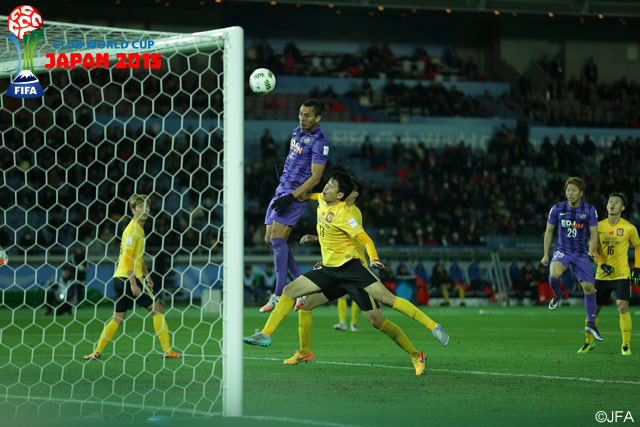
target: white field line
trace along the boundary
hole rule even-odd
[[[4,395],[0,394],[0,398],[8,400],[12,400],[49,403],[50,402],[62,404],[67,403],[72,403],[86,405],[105,406],[109,407],[134,409],[152,411],[155,413],[174,413],[187,415],[193,417],[220,417],[222,413],[210,413],[196,410],[180,409],[168,409],[161,407],[123,403],[102,401],[97,401],[70,399],[64,399],[44,397],[19,395]],[[303,419],[282,417],[243,415],[238,418],[250,419],[260,421],[271,421],[295,424],[322,426],[333,427],[360,427],[355,425]]]

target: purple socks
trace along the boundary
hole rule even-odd
[[[285,238],[275,238],[271,240],[272,247],[274,254],[274,261],[276,276],[275,296],[281,296],[283,289],[286,284],[288,265],[289,249]]]
[[[555,279],[550,276],[549,278],[549,282],[553,291],[555,296],[559,297],[561,293],[561,279],[559,278]]]
[[[587,314],[587,319],[588,323],[595,324],[596,312],[597,305],[596,302],[596,293],[592,294],[584,294],[584,303]]]

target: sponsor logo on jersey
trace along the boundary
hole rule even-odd
[[[561,226],[564,227],[578,229],[582,229],[584,228],[584,224],[578,223],[576,221],[566,220],[561,220]]]

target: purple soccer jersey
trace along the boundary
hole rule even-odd
[[[555,226],[558,231],[558,237],[554,251],[573,254],[586,254],[588,250],[588,240],[587,236],[589,227],[598,226],[598,219],[596,209],[590,204],[583,202],[576,208],[570,207],[567,201],[563,201],[554,205],[549,212],[548,223]]]
[[[293,226],[305,212],[308,202],[294,201],[283,214],[278,214],[272,207],[273,202],[277,199],[290,193],[296,189],[312,176],[311,163],[326,164],[329,152],[330,144],[323,131],[318,127],[310,132],[302,130],[298,125],[293,131],[290,143],[290,150],[286,160],[282,176],[280,178],[280,183],[272,199],[269,204],[265,218],[265,224],[269,225],[276,221],[284,225]]]
[[[322,164],[326,164],[330,148],[330,144],[326,136],[319,126],[310,132],[302,130],[299,125],[293,130],[290,145],[290,150],[285,163],[279,187],[294,190],[312,176],[311,167],[312,163]]]

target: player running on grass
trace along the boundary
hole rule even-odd
[[[587,324],[584,330],[599,341],[603,340],[595,325],[596,309],[596,290],[594,285],[595,279],[590,260],[597,261],[595,252],[598,239],[598,222],[596,209],[591,205],[581,200],[585,189],[585,182],[580,177],[569,177],[565,183],[565,191],[567,200],[556,204],[550,209],[544,239],[544,254],[540,262],[545,266],[549,264],[549,250],[555,228],[558,227],[558,238],[551,261],[549,281],[555,295],[549,303],[549,309],[556,310],[560,304],[560,293],[561,277],[571,264],[584,292],[584,303],[587,314]],[[587,248],[587,226],[590,234]]]
[[[308,204],[307,195],[320,181],[325,168],[329,152],[330,144],[319,125],[322,107],[319,101],[310,99],[303,102],[299,114],[299,121],[300,125],[293,130],[290,145],[290,150],[285,163],[279,185],[268,207],[265,219],[265,243],[273,249],[276,280],[275,292],[270,297],[269,301],[261,308],[259,312],[269,312],[273,310],[278,302],[286,281],[288,271],[294,280],[302,274],[295,261],[293,254],[287,244],[287,240],[293,227],[304,213]]]
[[[179,358],[181,354],[171,351],[169,329],[163,313],[163,307],[156,299],[152,291],[154,283],[144,262],[143,257],[145,242],[144,226],[150,211],[150,206],[147,195],[139,195],[133,197],[128,204],[134,217],[123,232],[122,237],[119,259],[113,281],[115,296],[115,311],[111,321],[104,327],[94,352],[84,357],[85,361],[99,359],[106,345],[112,340],[125,317],[127,311],[133,307],[134,302],[152,312],[154,327],[164,352],[163,358]]]
[[[607,205],[608,217],[598,222],[598,235],[599,239],[598,252],[598,268],[596,274],[595,287],[597,291],[597,306],[595,322],[598,325],[598,316],[602,306],[608,305],[612,290],[616,295],[616,303],[619,315],[619,322],[622,338],[621,355],[631,355],[630,344],[632,325],[631,316],[629,312],[629,304],[631,293],[630,277],[633,284],[640,284],[640,239],[637,228],[620,216],[627,203],[623,193],[610,193]],[[591,334],[586,334],[586,342],[577,353],[587,353],[595,349],[595,343]],[[634,269],[630,272],[628,260],[628,250],[630,242],[635,248],[635,262]]]
[[[353,243],[353,239],[359,240],[365,248],[370,259],[370,265],[374,268],[384,268],[384,264],[380,262],[374,244],[344,202],[345,197],[351,193],[353,186],[351,177],[344,173],[338,172],[333,175],[318,198],[317,221],[317,230],[321,247],[323,265],[318,269],[307,272],[286,286],[279,303],[269,317],[262,331],[257,330],[255,334],[244,338],[245,343],[267,347],[271,344],[271,336],[285,317],[291,312],[297,297],[327,291],[343,284],[366,291],[371,297],[417,321],[429,329],[437,340],[445,347],[450,339],[443,328],[408,301],[394,295],[384,286],[359,257],[357,246]]]

